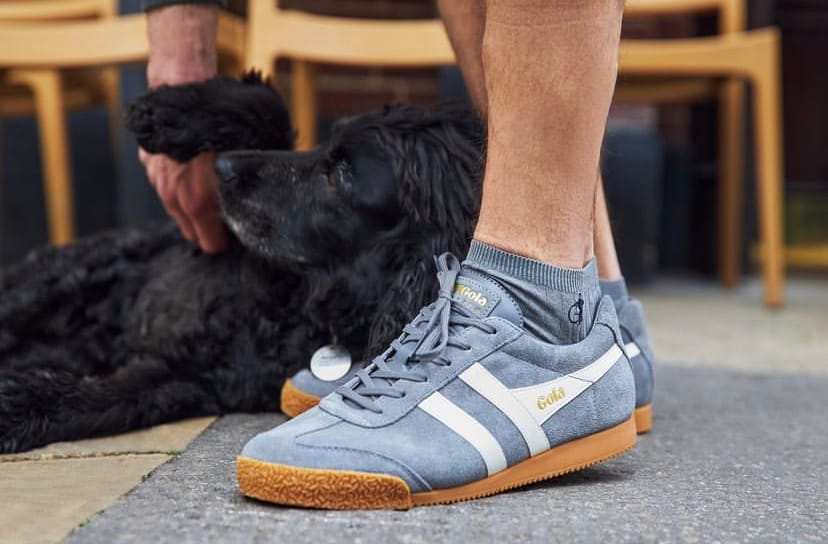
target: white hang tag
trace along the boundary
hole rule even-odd
[[[310,365],[310,369],[313,375],[317,378],[324,381],[335,381],[345,376],[351,368],[352,360],[349,352],[341,346],[335,345],[325,345],[316,350],[311,358]]]

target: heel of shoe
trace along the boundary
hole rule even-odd
[[[634,416],[637,432],[639,434],[644,434],[650,432],[652,428],[652,403],[635,408]]]
[[[286,380],[281,390],[280,403],[280,408],[283,414],[291,418],[295,417],[317,405],[320,400],[319,398],[304,392],[298,389],[292,384],[291,380]]]

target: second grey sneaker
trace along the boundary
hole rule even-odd
[[[444,254],[438,262],[439,299],[422,310],[384,353],[310,411],[248,441],[237,461],[237,478],[242,494],[272,503],[319,508],[404,508],[483,497],[584,468],[623,453],[636,443],[634,382],[611,299],[605,296],[597,307],[595,319],[585,338],[576,344],[556,345],[539,340],[524,331],[522,312],[499,283],[482,274],[463,269],[454,257]]]
[[[313,365],[313,357],[310,367],[297,372],[291,379],[286,380],[281,390],[280,403],[281,412],[289,417],[295,417],[317,405],[321,399],[349,381],[365,365],[360,362],[352,362],[349,357],[346,365],[340,362],[340,366],[347,366],[341,371],[330,373],[327,368],[323,369]],[[316,358],[319,350],[314,354]]]
[[[652,429],[652,404],[654,385],[654,361],[652,347],[647,333],[642,305],[638,300],[630,298],[619,307],[616,303],[618,318],[626,353],[631,363],[635,381],[636,399],[635,418],[638,434],[647,433]]]

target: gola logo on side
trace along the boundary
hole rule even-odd
[[[566,397],[566,393],[563,387],[559,387],[559,388],[551,391],[545,396],[539,396],[537,402],[537,406],[541,411],[549,407],[562,400]]]
[[[455,285],[454,292],[462,296],[463,296],[481,306],[486,306],[488,303],[488,298],[481,293],[477,291],[473,290],[466,286],[459,283]]]

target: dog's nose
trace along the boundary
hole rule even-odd
[[[216,162],[215,168],[220,180],[226,182],[234,180],[236,176],[234,172],[233,161],[226,157],[220,156]]]
[[[222,183],[233,183],[240,180],[250,179],[255,177],[263,163],[262,153],[257,151],[235,151],[220,154],[216,162],[216,171]]]

